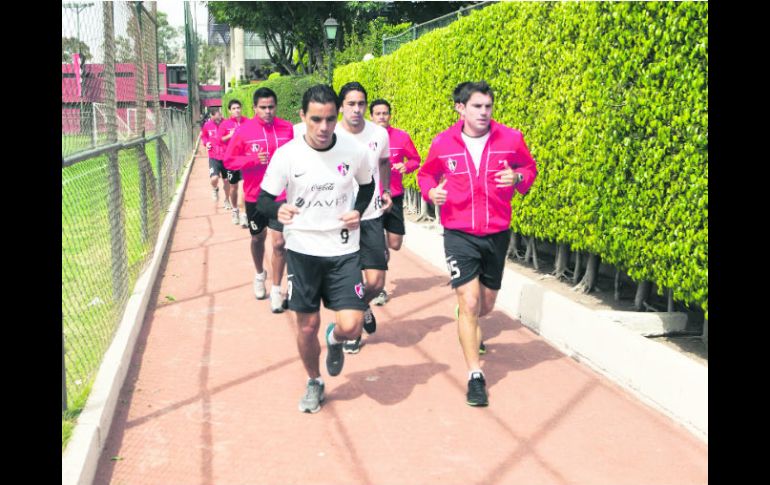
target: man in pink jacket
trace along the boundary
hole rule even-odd
[[[293,139],[293,124],[275,116],[277,104],[277,96],[274,91],[268,88],[259,88],[254,93],[253,98],[255,117],[246,121],[236,129],[224,155],[224,164],[227,169],[240,171],[243,180],[245,205],[251,237],[250,249],[257,274],[252,285],[256,299],[266,299],[266,280],[267,274],[263,266],[266,232],[270,219],[257,211],[257,201],[260,190],[260,186],[268,165],[277,148]],[[278,302],[277,309],[271,300],[272,310],[277,313],[283,311],[280,288],[285,260],[283,244],[274,245],[273,264],[273,295],[277,286],[278,292]]]
[[[242,106],[240,101],[236,99],[231,99],[228,104],[228,111],[231,116],[220,123],[217,133],[217,141],[219,142],[221,153],[224,154],[235,131],[235,130],[248,119],[240,115]],[[240,224],[243,228],[247,227],[247,220],[244,208],[243,192],[239,189],[239,182],[242,180],[240,171],[233,169],[228,169],[226,162],[224,165],[227,172],[227,179],[231,185],[232,219],[233,224]]]
[[[461,87],[456,102],[462,119],[434,138],[425,163],[418,172],[418,182],[423,197],[440,208],[440,217],[444,230],[444,245],[447,264],[458,302],[458,333],[469,373],[467,403],[472,406],[486,406],[488,402],[486,384],[479,360],[480,341],[478,319],[490,313],[494,306],[501,282],[510,235],[511,201],[515,193],[526,194],[537,176],[535,160],[531,156],[520,131],[495,122],[491,118],[494,99],[493,91],[485,81],[468,83]]]
[[[386,232],[387,242],[386,250],[389,258],[389,249],[398,251],[402,245],[405,232],[403,204],[404,187],[402,183],[403,175],[415,171],[420,165],[421,159],[408,133],[390,125],[391,115],[391,107],[387,100],[377,99],[371,103],[369,108],[372,121],[386,129],[389,137],[389,152],[391,168],[390,183],[391,197],[393,204],[390,211],[383,214],[383,225]],[[383,305],[387,300],[387,292],[383,289],[373,302],[378,305]]]
[[[225,209],[229,205],[230,185],[226,177],[226,171],[222,163],[222,154],[219,143],[216,140],[216,136],[219,125],[222,121],[222,115],[219,107],[212,107],[210,111],[211,118],[203,124],[201,132],[201,141],[208,151],[209,161],[209,168],[210,181],[212,188],[212,199],[216,201],[218,200],[219,189],[218,185],[220,177],[223,179],[223,185],[225,197]]]

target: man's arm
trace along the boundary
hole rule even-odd
[[[515,160],[516,166],[514,169],[514,173],[519,173],[522,177],[521,181],[515,184],[514,185],[516,191],[523,195],[527,193],[537,177],[537,172],[536,163],[534,159],[531,155],[525,142],[523,136],[521,138],[521,143],[518,149],[519,157]]]
[[[430,196],[430,191],[436,187],[440,178],[443,173],[443,165],[438,157],[437,140],[434,139],[425,162],[420,168],[417,173],[417,181],[423,198],[428,202],[434,203]]]
[[[408,134],[407,133],[406,140],[404,146],[406,162],[405,164],[406,168],[406,173],[410,173],[420,167],[421,158],[416,148]]]

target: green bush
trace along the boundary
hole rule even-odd
[[[276,93],[278,100],[277,116],[293,123],[300,122],[299,114],[302,96],[310,86],[324,82],[320,77],[312,76],[280,76],[276,78],[267,80],[257,84],[251,84],[237,88],[225,94],[222,101],[226,117],[226,106],[231,99],[237,99],[242,103],[242,115],[251,119],[254,115],[252,95],[259,87],[266,87],[271,89]]]
[[[281,75],[279,72],[274,72],[270,74],[269,75],[267,79],[270,80],[276,79],[282,76]]]
[[[539,176],[528,195],[514,198],[512,225],[514,231],[600,255],[603,261],[625,270],[633,279],[654,281],[659,288],[672,288],[675,301],[697,302],[708,311],[708,2],[580,2],[558,3],[502,2],[471,14],[447,27],[429,33],[385,56],[336,68],[334,87],[356,79],[368,89],[370,98],[383,97],[393,104],[393,124],[409,132],[424,159],[433,137],[458,119],[450,97],[454,86],[462,81],[486,79],[495,90],[495,120],[522,130],[539,167]],[[416,188],[414,176],[405,177],[405,186]]]

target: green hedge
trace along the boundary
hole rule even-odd
[[[461,81],[486,79],[496,92],[495,120],[521,129],[538,164],[539,177],[527,196],[513,198],[512,230],[600,255],[603,261],[625,270],[633,279],[654,281],[659,288],[672,288],[675,301],[697,302],[708,311],[708,2],[500,2],[432,32],[386,56],[337,68],[334,77],[335,88],[355,79],[367,88],[370,98],[383,97],[393,104],[393,124],[409,132],[424,158],[433,137],[457,119],[450,96],[455,85]],[[406,178],[405,186],[417,187],[413,176]]]
[[[252,97],[254,92],[261,87],[266,87],[271,89],[276,93],[278,100],[277,116],[296,124],[300,121],[299,112],[301,108],[301,100],[304,93],[310,86],[324,82],[320,77],[312,76],[282,76],[255,84],[239,87],[225,94],[222,101],[225,117],[227,113],[227,105],[231,99],[238,99],[242,105],[242,115],[251,118],[254,114]]]

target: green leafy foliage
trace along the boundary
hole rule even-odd
[[[301,105],[302,96],[307,89],[316,84],[325,82],[320,78],[313,75],[307,76],[281,76],[258,83],[239,87],[226,93],[222,100],[225,118],[227,116],[226,107],[231,99],[237,99],[242,103],[242,115],[250,118],[254,117],[253,102],[253,94],[259,87],[266,87],[272,89],[276,94],[278,98],[276,115],[293,123],[300,122],[299,113]]]
[[[512,230],[600,255],[603,261],[621,268],[637,281],[652,280],[660,288],[673,288],[675,301],[696,302],[708,310],[708,2],[500,2],[406,44],[390,55],[338,67],[334,74],[334,88],[355,79],[366,87],[371,99],[383,97],[393,104],[393,125],[408,131],[424,159],[434,136],[457,120],[450,94],[459,82],[484,79],[495,89],[495,120],[521,130],[537,163],[540,175],[527,196],[513,198]],[[417,188],[413,173],[404,179],[406,187]]]

